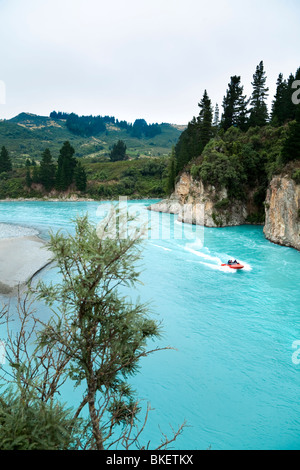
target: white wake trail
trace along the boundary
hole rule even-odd
[[[217,256],[211,254],[208,248],[204,248],[201,240],[197,240],[195,243],[189,244],[185,246],[185,250],[203,260],[198,262],[212,269],[227,273],[235,273],[238,271],[226,266],[221,265],[227,263],[227,260],[231,259],[235,259],[235,258],[226,254]],[[238,261],[244,266],[244,271],[251,271],[252,269],[251,265],[241,260]],[[206,252],[202,251],[206,249]],[[222,256],[222,259],[219,257]]]

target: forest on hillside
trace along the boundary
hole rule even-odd
[[[244,87],[239,76],[235,75],[231,77],[222,103],[222,115],[218,104],[213,107],[206,89],[198,105],[200,109],[199,115],[190,121],[186,129],[179,138],[170,158],[168,190],[170,194],[173,190],[180,174],[184,170],[190,171],[195,178],[219,188],[226,187],[230,198],[242,199],[246,197],[246,188],[256,188],[256,197],[263,215],[263,204],[268,182],[275,172],[280,172],[288,162],[300,159],[300,106],[294,98],[297,94],[295,87],[300,79],[300,67],[295,74],[291,73],[286,80],[280,72],[276,86],[276,93],[272,102],[272,109],[268,111],[267,101],[269,89],[267,85],[267,77],[262,60],[257,67],[253,76],[252,86],[253,90],[251,96],[247,97],[244,93]],[[298,172],[293,176],[297,179]]]
[[[126,130],[129,135],[136,138],[152,138],[158,135],[162,132],[161,127],[158,123],[148,124],[145,119],[136,119],[133,124],[123,120],[119,120],[112,116],[79,116],[74,113],[67,113],[54,111],[50,113],[50,117],[55,120],[65,120],[68,130],[76,135],[85,137],[96,136],[101,133],[105,132],[107,128],[107,124],[115,125],[120,128]]]

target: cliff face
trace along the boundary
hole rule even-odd
[[[227,197],[227,192],[225,188],[218,192],[213,186],[204,187],[202,181],[194,180],[189,173],[183,173],[175,187],[175,190],[171,197],[149,207],[150,210],[169,213],[178,214],[178,221],[193,224],[203,225],[209,227],[231,226],[244,224],[248,214],[246,205],[240,201],[230,202]]]
[[[300,251],[300,185],[297,185],[294,180],[287,176],[276,176],[271,181],[267,192],[266,205],[266,221],[264,231],[266,238],[277,244],[294,247]]]
[[[239,201],[229,202],[226,189],[218,191],[212,186],[205,187],[201,181],[194,180],[189,173],[183,173],[180,178],[171,197],[149,207],[153,211],[178,214],[178,221],[193,224],[203,225],[207,227],[220,227],[241,225],[247,223],[247,217],[256,211],[253,201],[253,192],[248,194],[246,204]],[[264,231],[266,238],[274,243],[295,248],[300,250],[300,187],[289,175],[273,177],[269,185],[265,204],[266,216]]]

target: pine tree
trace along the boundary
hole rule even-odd
[[[176,175],[195,157],[201,155],[201,145],[199,136],[200,132],[199,129],[199,125],[195,117],[188,123],[187,127],[181,134],[175,147],[176,165]]]
[[[241,84],[241,76],[232,76],[227,91],[226,95],[223,100],[223,107],[224,111],[222,117],[221,127],[226,131],[228,129],[232,126],[240,127],[242,130],[246,130],[247,124],[247,115],[248,113],[247,108],[249,101],[243,93],[243,87]]]
[[[41,183],[47,191],[49,191],[54,188],[55,178],[55,171],[56,171],[55,167],[50,150],[48,148],[43,152],[40,168],[40,173],[39,178]]]
[[[293,160],[300,160],[300,105],[295,106],[296,110],[296,120],[291,122],[289,125],[289,129],[287,137],[283,145],[282,152],[281,154],[283,163],[285,164]]]
[[[200,109],[199,115],[196,120],[195,116],[189,123],[184,132],[180,136],[175,148],[176,166],[176,175],[194,158],[200,156],[207,144],[213,136],[214,134],[212,123],[213,112],[211,102],[205,89],[202,100],[198,104]]]
[[[74,158],[75,150],[68,141],[63,144],[63,146],[60,151],[60,154],[58,160],[58,164],[56,176],[56,182],[55,186],[57,190],[66,191],[73,182],[74,172],[77,162],[75,156]]]
[[[200,107],[200,111],[198,119],[199,131],[199,142],[200,146],[199,150],[199,154],[201,154],[204,148],[213,136],[212,125],[213,110],[212,109],[211,101],[208,96],[207,92],[205,89],[202,99],[198,105]],[[193,155],[196,156],[198,155]]]
[[[287,108],[288,90],[288,86],[287,81],[283,79],[283,75],[284,74],[280,73],[277,80],[277,86],[275,98],[272,104],[271,123],[276,126],[280,126],[283,125],[287,118]]]
[[[253,76],[253,83],[252,81],[253,90],[251,99],[250,104],[251,104],[250,115],[250,120],[249,122],[250,126],[257,126],[261,127],[267,124],[268,118],[268,111],[267,106],[265,101],[268,95],[269,88],[265,87],[267,77],[265,76],[264,65],[262,60],[258,66],[257,66],[255,74]]]
[[[285,97],[286,115],[286,121],[290,121],[295,119],[295,106],[293,103],[292,99],[292,95],[294,91],[292,87],[292,83],[293,84],[295,80],[295,76],[291,73],[287,81],[287,88]]]
[[[5,146],[3,146],[1,150],[0,157],[0,174],[4,172],[8,172],[12,171],[12,163],[8,152]]]
[[[74,173],[75,182],[77,190],[82,192],[86,191],[87,183],[87,176],[84,168],[80,161],[77,161],[77,164]]]
[[[110,156],[111,161],[120,161],[125,160],[127,159],[126,152],[127,148],[125,142],[124,142],[121,140],[119,140],[113,147],[111,151]]]
[[[32,183],[36,183],[36,184],[40,183],[40,167],[36,165],[34,166],[33,166]]]
[[[174,190],[175,186],[176,172],[176,164],[175,151],[175,147],[173,147],[172,150],[170,157],[168,169],[168,173],[167,190],[168,194],[171,194]]]

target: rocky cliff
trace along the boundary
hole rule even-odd
[[[227,196],[227,192],[225,188],[218,192],[215,187],[209,185],[205,187],[201,181],[193,179],[188,172],[182,173],[171,197],[150,206],[149,210],[168,213],[178,214],[178,221],[193,224],[203,225],[207,227],[218,227],[242,225],[249,222],[249,218],[257,209],[253,201],[253,194],[255,190],[247,193],[247,202],[237,201],[230,201]],[[267,239],[277,244],[293,247],[300,250],[300,185],[295,183],[289,174],[273,177],[269,185],[265,205],[266,218],[264,229],[264,233]]]
[[[149,207],[149,210],[169,213],[178,214],[178,221],[193,224],[203,225],[209,227],[233,226],[245,223],[248,213],[247,204],[240,201],[229,201],[226,188],[217,191],[215,187],[210,185],[204,186],[202,181],[196,180],[188,173],[184,172],[175,186],[175,190],[171,197]]]
[[[273,178],[269,185],[266,201],[266,220],[264,230],[266,238],[277,244],[294,247],[300,251],[300,185],[296,184],[294,180],[288,175],[281,175]]]

